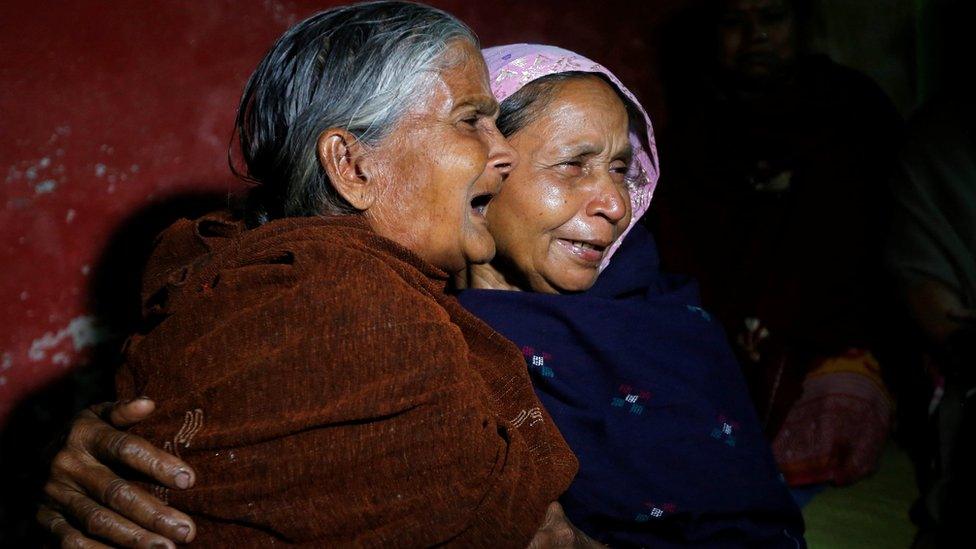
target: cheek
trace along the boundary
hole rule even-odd
[[[720,38],[720,55],[722,63],[728,68],[732,65],[735,56],[738,51],[741,44],[741,32],[737,30],[722,30]]]
[[[456,213],[466,217],[470,204],[470,196],[473,186],[486,168],[487,162],[487,150],[474,139],[467,142],[456,142],[456,145],[431,160],[438,167],[436,177],[440,191],[436,200],[447,208],[455,209]]]
[[[793,54],[793,32],[791,23],[787,22],[774,26],[770,34],[775,47],[782,57],[787,58]]]
[[[626,213],[624,217],[617,225],[617,233],[618,235],[624,231],[629,225],[633,217],[633,206],[630,192],[624,191],[622,194],[626,207]]]
[[[572,216],[566,212],[570,209],[566,194],[560,185],[543,176],[536,175],[531,181],[514,177],[508,179],[500,194],[494,199],[498,202],[497,215],[499,224],[504,227],[505,239],[512,241],[518,241],[521,247],[537,248],[546,244],[549,231],[561,225]],[[491,226],[493,209],[489,207],[489,226]]]
[[[469,147],[468,150],[455,151],[450,159],[447,169],[454,175],[454,181],[459,189],[466,190],[468,185],[484,171],[487,163],[487,156],[483,150],[479,147]]]
[[[585,218],[585,209],[589,196],[584,191],[574,190],[567,184],[556,184],[547,185],[541,192],[538,201],[539,216],[538,221],[548,231],[557,231],[562,227],[575,224],[577,220]]]
[[[494,239],[498,250],[508,254],[515,254],[526,235],[532,232],[528,225],[527,220],[531,218],[521,195],[512,187],[520,182],[510,179],[504,183],[501,191],[493,199],[486,213],[489,231]]]
[[[487,163],[489,149],[488,145],[481,136],[464,135],[460,137],[456,135],[445,136],[444,141],[450,145],[446,155],[450,160],[450,169],[461,175],[463,182],[467,182],[472,176],[476,176],[485,170]]]

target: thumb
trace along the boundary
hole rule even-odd
[[[127,401],[120,401],[113,403],[107,411],[107,421],[117,428],[122,428],[129,427],[144,420],[152,414],[155,409],[155,402],[146,397],[140,397],[135,399]]]

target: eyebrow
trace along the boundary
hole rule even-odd
[[[559,149],[558,153],[563,156],[571,158],[575,158],[599,154],[603,149],[591,143],[584,143],[580,144]],[[633,147],[629,142],[612,156],[613,159],[625,159],[629,161],[633,156]]]
[[[479,96],[467,97],[458,102],[454,109],[456,110],[465,107],[474,107],[479,114],[486,116],[493,116],[499,111],[499,104],[494,98],[490,98],[486,96],[480,95]]]

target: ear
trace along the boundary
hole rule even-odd
[[[336,191],[351,205],[358,210],[363,211],[368,210],[375,201],[375,190],[362,165],[365,159],[363,147],[355,136],[343,129],[331,128],[320,134],[317,143],[317,153],[319,161]]]

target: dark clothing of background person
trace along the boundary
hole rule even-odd
[[[912,514],[923,536],[930,533],[947,546],[968,532],[972,495],[976,487],[972,465],[976,462],[976,374],[976,108],[971,95],[956,92],[942,96],[920,109],[911,122],[908,139],[892,184],[893,208],[887,251],[888,266],[916,326],[925,356],[907,374],[914,383],[901,383],[913,392],[905,401],[919,400],[929,408],[915,410],[916,415],[928,414],[922,440],[916,443],[915,461],[921,497]]]
[[[445,545],[524,548],[542,523],[547,508],[568,486],[577,468],[576,460],[534,393],[519,349],[461,307],[445,290],[447,275],[402,246],[376,235],[359,216],[286,218],[249,230],[225,215],[209,215],[197,221],[180,220],[162,235],[146,270],[143,294],[148,330],[130,339],[117,383],[120,399],[145,395],[157,401],[157,412],[131,430],[186,460],[201,480],[188,491],[156,491],[160,498],[188,513],[198,525],[196,544],[216,547],[265,546],[282,542],[320,546],[340,545],[406,547]]]
[[[661,185],[653,215],[665,269],[690,274],[700,280],[704,306],[719,318],[738,349],[767,436],[774,438],[801,393],[805,375],[829,357],[857,351],[865,373],[877,364],[870,355],[883,314],[879,314],[880,247],[883,220],[881,199],[902,129],[900,117],[879,87],[866,77],[821,55],[800,57],[762,89],[745,89],[731,77],[682,89],[670,132],[662,140],[662,164],[670,167]],[[865,470],[801,474],[804,482],[832,480],[847,483]],[[887,413],[879,395],[875,416],[880,423],[872,445],[881,447],[887,427]]]

